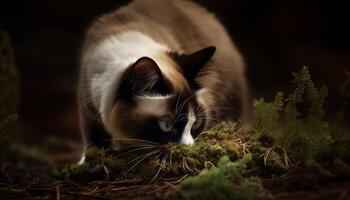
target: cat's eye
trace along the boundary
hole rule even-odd
[[[166,132],[170,132],[173,128],[174,124],[172,120],[170,119],[160,119],[162,120],[158,120],[159,127],[163,130],[162,131]]]
[[[193,123],[192,128],[193,129],[198,129],[199,128],[201,124],[199,120],[197,120]]]

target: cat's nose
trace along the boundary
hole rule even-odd
[[[182,136],[180,140],[180,144],[182,144],[192,146],[194,144],[194,140],[190,132],[186,133],[186,131]]]

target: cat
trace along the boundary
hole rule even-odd
[[[81,128],[86,146],[94,146],[119,148],[121,140],[130,138],[136,141],[148,141],[159,144],[164,144],[170,142],[180,143],[186,145],[193,145],[195,138],[219,122],[228,120],[235,121],[246,117],[248,109],[248,88],[245,75],[245,65],[242,57],[223,26],[215,16],[204,8],[193,2],[184,0],[135,0],[127,5],[97,19],[87,31],[82,50],[80,74],[80,82],[78,90],[78,100]],[[85,159],[83,155],[81,161]]]

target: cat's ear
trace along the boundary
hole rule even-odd
[[[119,92],[120,93],[131,96],[136,95],[140,95],[144,93],[160,92],[153,90],[158,90],[163,81],[163,78],[160,69],[155,61],[148,57],[142,57],[136,61],[133,65],[128,68],[124,75]]]
[[[193,81],[197,74],[204,66],[210,59],[214,54],[216,50],[216,48],[212,46],[205,48],[189,54],[183,54],[175,56],[175,58],[176,62],[180,65],[183,71],[185,78],[190,81]]]

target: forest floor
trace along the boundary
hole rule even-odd
[[[141,185],[137,184],[137,181],[129,181],[131,182],[113,183],[108,183],[92,186],[81,186],[70,183],[58,183],[55,185],[50,186],[46,185],[34,185],[32,186],[16,184],[7,184],[1,183],[0,188],[0,193],[1,199],[39,199],[37,200],[46,199],[123,199],[164,199],[163,194],[176,189],[176,183],[166,182],[160,182],[156,184],[148,185]],[[261,194],[257,199],[289,199],[293,200],[314,199],[350,199],[350,182],[328,182],[325,184],[315,184],[311,186],[305,186],[305,189],[301,186],[297,189],[292,190],[288,189],[281,189],[282,185],[301,184],[309,179],[313,181],[322,181],[311,177],[305,178],[301,176],[289,176],[281,178],[277,180],[271,179],[265,180],[267,183],[265,194]],[[269,184],[283,184],[274,187]]]
[[[23,144],[19,141],[17,107],[19,99],[19,80],[12,49],[7,34],[1,32],[1,38],[4,45],[0,45],[0,62],[0,152],[0,199],[38,199],[146,199],[187,199],[191,200],[268,199],[350,199],[350,132],[346,118],[350,105],[350,72],[341,88],[342,96],[337,106],[338,112],[330,121],[324,108],[327,95],[327,87],[316,88],[306,67],[294,74],[295,91],[287,95],[281,92],[276,95],[274,100],[269,102],[261,98],[253,101],[253,116],[249,126],[238,123],[222,123],[201,135],[192,147],[175,144],[160,145],[144,141],[139,146],[124,140],[126,148],[118,150],[91,148],[87,151],[85,164],[79,165],[70,163],[57,165],[63,158],[72,157],[79,145],[66,141],[53,140],[44,146],[61,153],[51,154],[37,146],[32,148]]]
[[[0,173],[0,199],[4,199],[9,200],[14,199],[35,199],[39,200],[50,199],[102,199],[106,200],[115,199],[138,199],[142,200],[161,199],[200,199],[185,196],[177,197],[172,197],[166,194],[175,192],[181,189],[180,183],[190,175],[186,174],[180,178],[160,178],[154,183],[143,182],[140,177],[118,181],[114,180],[100,180],[82,184],[69,180],[58,180],[52,181],[53,173],[53,168],[44,163],[38,163],[35,169],[27,169],[7,168],[6,175]],[[219,199],[289,199],[293,200],[314,199],[350,199],[350,176],[336,176],[311,172],[307,172],[303,169],[291,169],[286,173],[269,177],[260,177],[261,184],[252,197],[243,198],[239,197],[235,198],[216,198]],[[201,191],[207,188],[196,188]],[[253,172],[245,171],[246,175]]]

